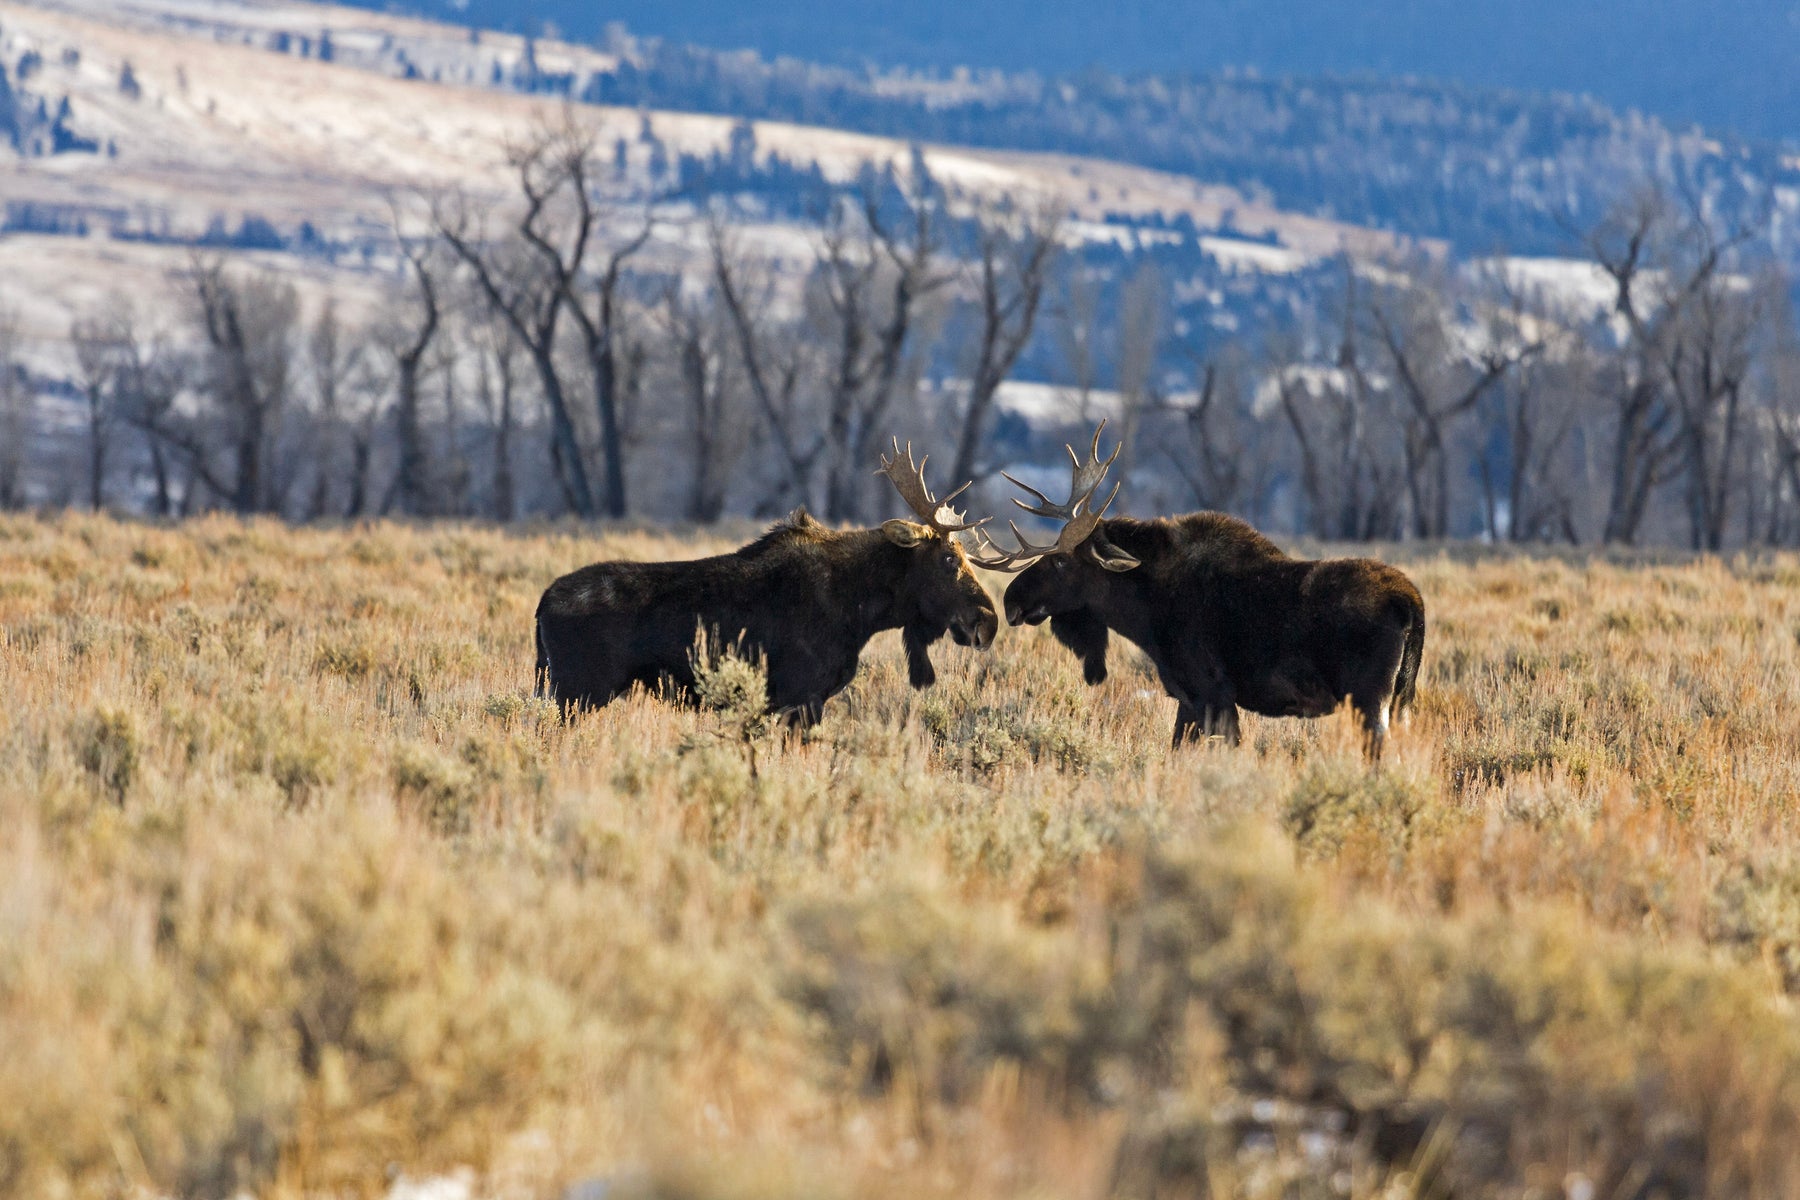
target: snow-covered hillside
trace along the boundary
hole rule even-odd
[[[255,249],[260,229],[339,245],[378,242],[390,224],[393,202],[424,191],[460,189],[490,205],[507,197],[505,149],[566,103],[501,87],[525,71],[552,74],[600,70],[612,62],[601,50],[460,29],[344,8],[251,0],[8,0],[0,4],[0,55],[16,110],[56,125],[65,146],[0,146],[14,161],[0,178],[9,234],[0,239],[0,302],[22,310],[32,336],[55,339],[72,310],[107,288],[150,294],[191,257],[189,242],[208,233]],[[1246,238],[1209,236],[1206,249],[1241,271],[1281,271],[1337,253],[1381,257],[1403,248],[1393,235],[1268,208],[1227,187],[1102,160],[933,146],[921,152],[934,177],[969,200],[1001,198],[1064,210],[1066,237],[1128,242],[1137,235],[1119,222],[1185,220],[1206,231],[1227,223]],[[647,136],[666,154],[709,154],[728,144],[738,122],[719,116],[581,106],[578,117],[635,156],[619,187],[646,189]],[[753,126],[755,154],[817,169],[828,180],[850,180],[866,163],[907,165],[914,150],[900,141],[824,128],[760,121]],[[810,243],[792,225],[750,223],[744,244],[781,263],[805,261]],[[364,258],[285,264],[311,283],[371,270]],[[699,242],[671,235],[664,252],[679,257]]]

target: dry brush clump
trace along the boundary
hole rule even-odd
[[[1789,815],[1800,784],[1800,564],[1791,558],[1663,563],[1425,553],[1408,562],[1433,618],[1417,714],[1377,772],[1363,764],[1353,721],[1247,721],[1241,750],[1166,750],[1170,703],[1129,653],[1099,689],[1043,630],[1008,630],[989,654],[942,647],[936,688],[911,690],[897,639],[879,641],[817,731],[799,737],[755,712],[756,664],[710,654],[701,704],[678,708],[640,694],[566,724],[531,692],[530,612],[548,580],[598,556],[669,557],[718,547],[650,532],[379,525],[325,530],[211,518],[163,528],[71,516],[0,520],[0,1097],[0,1195],[380,1195],[401,1174],[472,1168],[483,1196],[551,1196],[583,1176],[644,1196],[1786,1196],[1799,1184],[1800,838]]]

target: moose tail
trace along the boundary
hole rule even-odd
[[[550,665],[544,639],[541,620],[534,622],[536,653],[534,696],[539,699],[547,698],[549,692],[549,677]]]
[[[1408,625],[1403,646],[1402,655],[1395,682],[1394,707],[1396,714],[1406,711],[1413,705],[1415,699],[1417,678],[1421,662],[1425,636],[1425,617],[1422,604],[1409,606]]]

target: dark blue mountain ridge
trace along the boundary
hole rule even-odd
[[[1003,0],[840,0],[832,5],[790,0],[727,3],[710,0],[414,0],[402,6],[429,16],[535,34],[551,25],[572,40],[594,41],[610,23],[622,23],[636,33],[716,48],[750,48],[769,58],[785,56],[838,65],[995,68],[1065,76],[1093,66],[1120,73],[1204,73],[1242,67],[1268,74],[1417,76],[1487,88],[1588,93],[1615,107],[1639,109],[1681,126],[1693,123],[1765,139],[1800,139],[1800,7],[1787,0],[1653,0],[1514,0],[1486,5],[1444,0],[1123,0],[1109,5]],[[374,7],[397,7],[386,0],[364,0]]]

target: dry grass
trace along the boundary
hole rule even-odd
[[[771,733],[735,700],[745,682],[723,667],[712,707],[679,711],[640,696],[565,726],[529,695],[531,607],[555,574],[605,555],[682,556],[706,545],[654,535],[388,527],[323,532],[210,519],[169,530],[74,516],[0,524],[0,1195],[380,1195],[395,1176],[470,1167],[484,1196],[554,1197],[569,1180],[603,1175],[620,1195],[672,1197],[1789,1196],[1800,1187],[1800,835],[1790,811],[1800,784],[1800,561],[1652,565],[1424,557],[1409,563],[1433,614],[1419,714],[1379,773],[1362,768],[1349,722],[1249,721],[1243,751],[1165,751],[1172,706],[1129,664],[1096,691],[1041,630],[1007,630],[989,655],[943,647],[936,690],[909,691],[896,641],[883,639],[812,738]]]

